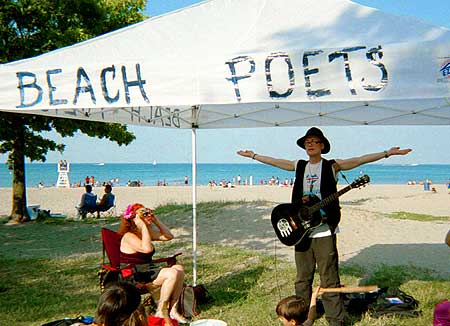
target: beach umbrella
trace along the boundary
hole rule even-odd
[[[194,285],[196,278],[196,130],[200,128],[227,128],[328,125],[450,125],[449,89],[450,81],[450,29],[431,25],[414,18],[395,16],[345,0],[283,0],[271,1],[249,0],[210,0],[121,29],[81,43],[27,59],[0,65],[0,110],[56,116],[65,118],[124,123],[166,128],[187,128],[192,129]]]

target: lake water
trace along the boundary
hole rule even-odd
[[[71,184],[79,182],[83,184],[86,176],[94,176],[100,183],[109,181],[113,179],[119,179],[119,185],[126,185],[128,181],[140,181],[147,186],[155,185],[159,182],[164,182],[170,185],[182,184],[185,176],[187,176],[190,184],[192,179],[192,168],[190,163],[172,164],[165,164],[111,163],[98,164],[81,163],[74,163],[70,165],[69,179]],[[363,174],[368,174],[373,184],[406,184],[409,180],[421,181],[429,179],[436,184],[446,184],[450,178],[450,165],[436,164],[404,165],[393,165],[367,164],[344,173],[349,182]],[[262,179],[265,183],[272,177],[277,178],[282,182],[286,179],[294,178],[295,173],[282,170],[262,164],[212,164],[198,163],[197,168],[197,184],[205,185],[212,180],[218,182],[222,180],[233,182],[240,175],[243,182],[252,178],[253,184],[260,184]],[[56,184],[58,176],[57,163],[32,163],[26,165],[26,177],[27,187],[37,186],[39,182],[43,182],[46,187]],[[11,172],[7,168],[6,164],[1,164],[0,169],[0,187],[10,187],[12,182]],[[340,182],[345,183],[341,176]]]

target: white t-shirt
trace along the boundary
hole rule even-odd
[[[306,165],[303,179],[303,196],[312,195],[317,196],[321,201],[322,199],[320,191],[321,178],[322,164],[323,160],[313,165],[309,161]],[[331,236],[332,234],[328,224],[324,223],[313,230],[310,235],[310,238],[318,238],[322,237]],[[335,172],[334,167],[332,168],[334,177],[337,182],[337,177]],[[335,230],[334,234],[339,233],[339,229],[338,226]],[[298,160],[295,165],[297,168]]]

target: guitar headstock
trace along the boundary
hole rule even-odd
[[[368,175],[364,175],[356,179],[351,183],[351,187],[354,188],[358,188],[365,185],[370,182],[370,177]]]

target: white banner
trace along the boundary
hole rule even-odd
[[[0,110],[52,115],[64,117],[135,124],[149,124],[160,127],[191,128],[193,124],[201,128],[251,127],[277,125],[329,124],[450,124],[448,103],[450,76],[450,31],[418,22],[411,23],[408,18],[395,18],[346,1],[321,0],[320,4],[311,0],[297,1],[281,0],[282,7],[266,4],[262,5],[256,1],[215,0],[169,15],[150,20],[82,43],[34,58],[0,66]],[[213,18],[220,14],[231,19],[225,26]],[[350,46],[327,47],[331,42],[342,43],[345,35]],[[332,13],[324,13],[322,8],[333,3],[337,6]],[[314,6],[315,11],[304,12],[305,4]],[[292,13],[301,9],[298,19],[292,19]],[[188,22],[195,25],[186,31]],[[318,16],[324,21],[317,26]],[[409,116],[418,114],[422,120]],[[347,13],[346,22],[340,16]],[[250,14],[258,13],[257,20]]]

